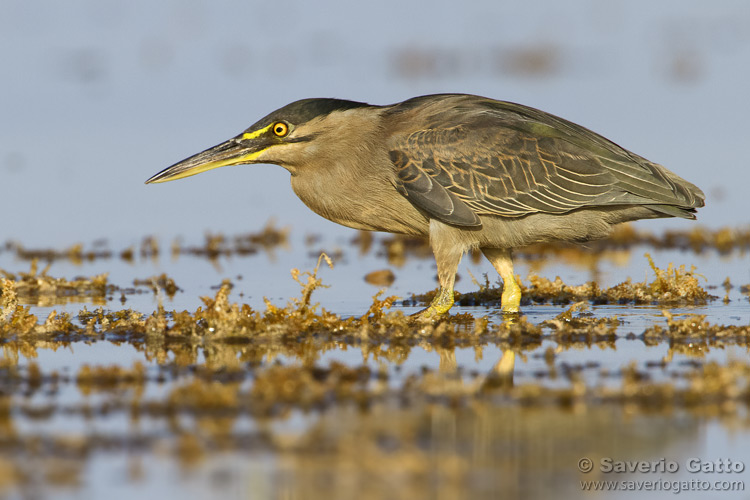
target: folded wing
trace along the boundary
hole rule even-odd
[[[562,214],[576,209],[620,205],[641,205],[665,215],[692,218],[696,207],[703,206],[703,193],[695,186],[662,167],[624,149],[585,128],[532,108],[470,96],[461,96],[468,101],[458,101],[455,107],[435,113],[421,129],[392,137],[389,149],[397,174],[396,188],[415,205],[443,222],[461,226],[476,226],[479,222],[477,215],[519,217],[534,213]]]

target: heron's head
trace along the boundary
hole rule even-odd
[[[335,147],[352,141],[336,141],[337,135],[346,135],[348,140],[356,136],[356,115],[359,120],[366,118],[367,110],[377,108],[363,103],[344,100],[320,98],[296,101],[269,114],[235,137],[179,162],[165,169],[148,179],[146,183],[158,183],[179,179],[220,167],[233,165],[263,163],[277,164],[294,172],[295,166],[309,161],[309,157],[322,149]]]

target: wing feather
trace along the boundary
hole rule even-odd
[[[471,96],[445,96],[456,101],[453,106],[436,106],[432,113],[422,113],[422,127],[393,134],[389,144],[390,156],[397,173],[396,187],[416,206],[438,219],[451,224],[471,226],[480,224],[477,215],[517,217],[533,213],[559,214],[585,207],[616,205],[643,205],[668,215],[691,217],[695,207],[703,206],[703,193],[696,187],[662,167],[624,149],[585,128],[532,108]],[[393,108],[394,115],[411,111],[407,101]]]
[[[396,164],[401,164],[398,175],[398,181],[395,187],[414,205],[428,213],[432,217],[452,225],[468,227],[480,227],[481,223],[477,215],[458,197],[413,163],[406,160],[405,156],[392,153],[391,160]]]

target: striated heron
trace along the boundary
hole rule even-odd
[[[417,97],[385,107],[338,99],[308,99],[297,101],[269,114],[237,136],[171,166],[150,178],[147,183],[171,181],[227,165],[262,163],[278,164],[290,172],[293,191],[311,210],[328,219],[351,228],[428,237],[438,265],[439,293],[420,316],[427,319],[446,313],[453,304],[455,274],[464,252],[479,247],[503,279],[502,312],[517,313],[522,295],[513,273],[511,252],[514,248],[545,241],[581,242],[609,235],[614,224],[640,219],[670,217],[695,218],[695,209],[704,205],[704,192],[665,168],[627,150],[582,126],[530,107],[472,95],[444,94]]]

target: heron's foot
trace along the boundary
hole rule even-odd
[[[410,317],[418,321],[423,321],[427,322],[432,321],[437,319],[444,314],[447,310],[442,310],[434,307],[431,305],[426,308],[418,312],[411,315]]]
[[[501,306],[503,314],[518,314],[520,310],[520,304],[522,296],[520,286],[516,283],[515,279],[504,280],[503,292],[501,298]]]
[[[412,315],[412,317],[420,321],[431,321],[437,319],[448,312],[454,303],[454,295],[452,289],[441,288],[429,306],[421,311]]]

